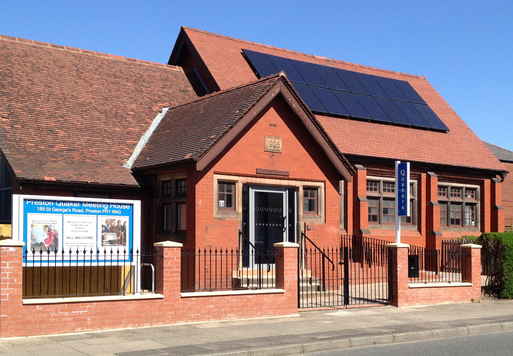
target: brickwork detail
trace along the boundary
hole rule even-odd
[[[390,244],[392,255],[392,274],[393,278],[392,289],[393,300],[392,305],[399,307],[419,305],[424,305],[453,302],[453,303],[464,302],[469,302],[472,300],[480,300],[481,296],[481,246],[472,244],[462,245],[462,283],[451,286],[446,286],[426,285],[421,287],[408,284],[408,244]]]
[[[48,304],[22,304],[22,246],[0,246],[0,291],[1,295],[0,310],[0,337],[17,337],[35,335],[43,335],[136,327],[166,325],[179,323],[204,321],[292,315],[297,313],[297,244],[285,244],[276,247],[280,259],[276,271],[282,290],[275,290],[269,293],[220,295],[183,297],[180,293],[180,280],[181,248],[177,246],[164,246],[156,246],[157,252],[163,256],[156,268],[158,276],[157,292],[164,296],[160,299],[128,299],[124,301],[88,301],[63,303],[59,302]]]
[[[32,304],[24,304],[22,297],[22,262],[23,246],[15,242],[10,245],[4,241],[0,246],[0,337],[14,337],[55,334],[124,328],[165,325],[177,323],[291,315],[298,313],[298,245],[286,242],[275,245],[277,254],[276,265],[276,281],[278,289],[262,293],[246,294],[216,294],[208,295],[180,294],[181,244],[171,243],[160,243],[156,245],[157,253],[162,256],[156,266],[157,280],[157,292],[161,295],[155,299],[133,299],[105,301],[85,300],[73,302],[59,302]],[[480,298],[480,245],[463,245],[463,282],[461,286],[420,288],[412,288],[408,283],[408,244],[392,244],[393,262],[393,305],[400,307],[404,306],[453,302],[465,302]]]

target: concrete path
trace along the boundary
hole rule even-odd
[[[457,304],[448,304],[432,306],[396,308],[391,306],[302,312],[295,316],[276,318],[265,318],[245,320],[188,324],[154,327],[36,337],[0,339],[0,354],[13,355],[46,355],[50,356],[67,355],[247,355],[289,355],[332,349],[337,349],[367,345],[391,343],[509,330],[513,330],[513,301],[484,301],[479,303]]]

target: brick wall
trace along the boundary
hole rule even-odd
[[[291,315],[298,313],[298,295],[297,244],[285,242],[274,245],[278,254],[275,266],[277,289],[256,293],[236,291],[222,294],[218,293],[180,293],[180,284],[181,244],[166,242],[156,244],[157,252],[163,256],[155,267],[157,278],[157,294],[139,297],[63,299],[59,300],[35,300],[30,303],[22,298],[22,265],[23,243],[15,242],[11,240],[2,240],[0,246],[0,337],[13,337],[54,334],[148,326],[168,325],[177,323]],[[393,245],[393,305],[400,307],[404,306],[453,302],[465,302],[480,298],[480,247],[475,245],[462,245],[463,283],[450,286],[424,286],[420,288],[408,284],[408,244]]]
[[[408,244],[390,244],[392,251],[392,259],[393,283],[392,292],[393,298],[392,305],[399,307],[418,305],[424,305],[454,302],[469,302],[472,300],[480,300],[481,296],[481,246],[469,244],[461,246],[462,250],[462,283],[454,283],[450,286],[443,286],[438,283],[424,284],[410,284],[408,278]]]
[[[0,337],[12,337],[80,332],[85,331],[164,325],[187,322],[291,315],[297,313],[297,245],[286,243],[276,245],[280,259],[276,265],[277,279],[282,290],[267,293],[200,296],[189,295],[185,296],[180,294],[180,272],[181,244],[166,242],[157,244],[158,252],[162,254],[161,264],[156,266],[158,299],[136,299],[114,300],[89,298],[74,302],[40,302],[36,304],[23,304],[22,295],[22,261],[23,245],[9,240],[0,241],[0,292],[1,296],[0,307]]]

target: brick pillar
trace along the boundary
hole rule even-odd
[[[408,281],[408,251],[409,245],[401,243],[394,243],[390,244],[386,244],[392,254],[392,259],[390,268],[391,278],[391,284],[389,286],[392,296],[392,305],[399,307],[407,304],[407,295],[409,290]]]
[[[504,232],[505,225],[504,214],[504,208],[502,205],[502,184],[497,178],[493,178],[491,186],[492,206],[492,217],[491,226],[492,232]]]
[[[461,250],[462,278],[462,282],[467,283],[472,283],[472,290],[470,298],[475,299],[480,299],[481,297],[481,246],[474,244],[464,244],[460,246]]]
[[[287,242],[283,242],[281,243],[275,243],[274,245],[276,253],[275,265],[276,281],[276,288],[284,289],[287,302],[292,307],[297,308],[298,302],[298,252],[299,244]]]
[[[368,213],[367,184],[367,172],[364,166],[359,165],[355,165],[357,171],[357,175],[353,181],[354,197],[354,234],[358,234],[365,235],[370,233],[368,226]]]
[[[438,178],[435,173],[431,172],[427,173],[426,193],[427,197],[426,202],[426,248],[441,249],[441,242],[440,237],[442,236],[440,222],[440,205],[438,201]]]
[[[19,334],[18,329],[23,327],[22,312],[21,314],[23,291],[23,270],[22,263],[24,242],[9,240],[1,240],[0,243],[0,337],[7,337]]]
[[[181,251],[183,244],[169,241],[165,241],[163,242],[159,242],[154,244],[157,256],[155,269],[156,279],[156,292],[163,294],[165,299],[174,298],[179,298],[181,286]]]

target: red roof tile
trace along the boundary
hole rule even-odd
[[[255,80],[255,75],[241,53],[242,49],[246,49],[313,63],[331,66],[353,71],[407,81],[422,97],[451,131],[445,133],[324,116],[317,117],[328,134],[342,153],[350,155],[374,157],[472,168],[503,171],[504,167],[499,161],[431,85],[424,77],[384,70],[305,54],[235,39],[190,28],[183,28],[179,40],[184,42],[192,53],[202,58],[196,58],[198,63],[203,63],[219,87],[223,89],[243,84]],[[177,43],[170,61],[176,60],[178,56],[175,52],[184,43]]]
[[[175,163],[194,162],[204,166],[220,153],[225,146],[248,124],[254,119],[255,113],[264,108],[267,102],[274,99],[280,93],[290,101],[291,109],[298,113],[298,125],[306,124],[314,139],[318,141],[341,174],[349,180],[354,173],[354,169],[344,156],[340,153],[329,139],[315,117],[301,99],[291,84],[283,75],[279,74],[265,78],[231,89],[221,91],[201,98],[195,101],[170,109],[162,119],[133,165],[133,169],[144,169],[164,166]]]
[[[168,111],[138,157],[133,166],[134,169],[143,168],[187,161],[196,161],[221,137],[246,113],[265,92],[275,85],[279,78],[275,76],[251,84],[205,96],[193,102],[176,107]]]
[[[177,67],[140,61],[116,56],[8,37],[0,35],[0,134],[0,147],[18,178],[22,180],[47,180],[68,182],[124,185],[137,185],[130,170],[122,167],[133,151],[137,143],[162,107],[178,105],[197,98],[182,69]]]

